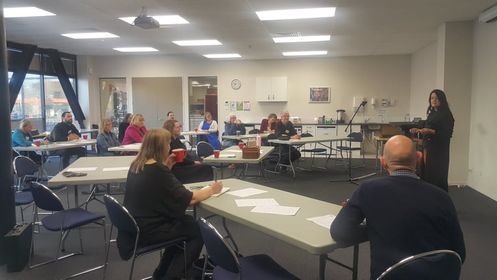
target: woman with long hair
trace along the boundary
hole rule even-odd
[[[422,173],[422,178],[426,181],[435,185],[448,192],[448,177],[450,149],[450,140],[453,134],[454,118],[448,104],[445,93],[439,89],[433,89],[429,96],[429,105],[427,109],[427,118],[423,128],[413,128],[409,131],[414,134],[419,134],[423,135],[423,155],[424,167]]]
[[[112,124],[112,120],[109,118],[105,118],[101,120],[100,132],[97,137],[97,150],[98,154],[103,156],[116,155],[112,152],[110,152],[107,150],[111,147],[119,146],[120,143],[112,129],[113,129]]]
[[[140,151],[130,167],[127,178],[124,205],[135,219],[140,229],[139,243],[142,247],[182,237],[187,239],[186,260],[188,272],[193,263],[198,257],[202,249],[203,243],[199,229],[192,216],[185,213],[187,207],[208,198],[213,194],[220,192],[222,188],[222,182],[214,182],[208,187],[192,192],[186,189],[176,178],[171,171],[175,161],[175,155],[169,153],[171,137],[170,133],[163,129],[152,129],[145,134]],[[185,257],[182,249],[172,246],[163,254],[159,265],[154,272],[153,279],[174,279],[189,278],[184,275],[185,267]],[[125,259],[131,255],[134,245],[134,236],[130,236],[124,232],[119,232],[117,240],[120,254]]]
[[[119,124],[118,131],[118,139],[120,143],[122,142],[125,134],[125,132],[129,125],[133,116],[133,114],[129,113],[127,113],[124,118],[122,122]]]

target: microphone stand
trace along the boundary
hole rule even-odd
[[[355,182],[355,181],[370,177],[376,175],[376,173],[372,173],[361,176],[356,177],[352,178],[352,138],[348,137],[349,142],[348,155],[348,178],[344,180],[332,180],[329,182],[347,182],[352,183],[357,185],[359,183]],[[363,101],[357,108],[345,129],[345,132],[351,130],[351,126],[354,119],[361,107],[366,105],[368,101]]]

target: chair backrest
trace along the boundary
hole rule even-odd
[[[248,130],[248,134],[256,134],[260,133],[260,130],[258,129],[254,129],[256,128],[253,129],[249,131]]]
[[[213,146],[209,143],[204,141],[200,141],[202,142],[197,143],[197,156],[201,158],[204,158],[209,156],[213,154],[214,150]]]
[[[310,133],[306,132],[304,133],[303,134],[302,132],[301,137],[305,138],[303,137],[312,137],[314,136]]]
[[[353,138],[350,140],[353,142],[362,142],[363,140],[363,134],[360,132],[354,132],[350,133],[347,137]]]
[[[120,231],[126,232],[134,236],[139,232],[138,226],[135,220],[126,208],[122,205],[113,197],[109,195],[104,195],[104,202],[112,224]]]
[[[412,279],[434,280],[437,279],[454,280],[458,280],[460,275],[461,263],[461,258],[456,252],[449,250],[436,250],[432,251],[426,252],[411,256],[406,258],[385,270],[376,280]]]
[[[35,204],[39,208],[46,211],[60,211],[64,210],[63,205],[60,199],[54,192],[44,185],[40,183],[36,182],[32,182],[31,186],[31,190]]]
[[[218,265],[224,269],[234,273],[239,273],[239,269],[240,265],[237,257],[235,253],[229,246],[224,239],[220,234],[215,228],[215,227],[203,218],[200,218],[197,223],[198,223],[203,240],[208,254],[215,264]]]
[[[13,162],[13,166],[15,174],[20,178],[29,175],[33,175],[37,172],[39,171],[39,166],[32,160],[28,157],[24,156],[18,156],[14,158]]]

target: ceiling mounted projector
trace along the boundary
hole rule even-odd
[[[143,29],[151,29],[160,28],[160,24],[157,20],[150,16],[147,16],[147,11],[145,7],[142,7],[141,14],[137,17],[136,17],[133,23],[134,25]]]
[[[479,17],[479,21],[485,23],[489,23],[497,21],[497,5],[495,5],[488,8],[481,13]]]
[[[151,29],[160,28],[160,24],[157,20],[150,16],[143,15],[139,15],[134,21],[134,25],[143,29]]]

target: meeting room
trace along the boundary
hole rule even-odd
[[[148,279],[159,280],[248,279],[349,279],[356,280],[421,279],[495,279],[497,267],[493,264],[497,230],[497,174],[494,168],[496,128],[497,80],[497,2],[493,0],[447,0],[427,1],[383,0],[359,1],[317,0],[300,1],[226,0],[143,1],[121,0],[89,1],[33,0],[0,0],[0,137],[0,204],[0,279]]]

